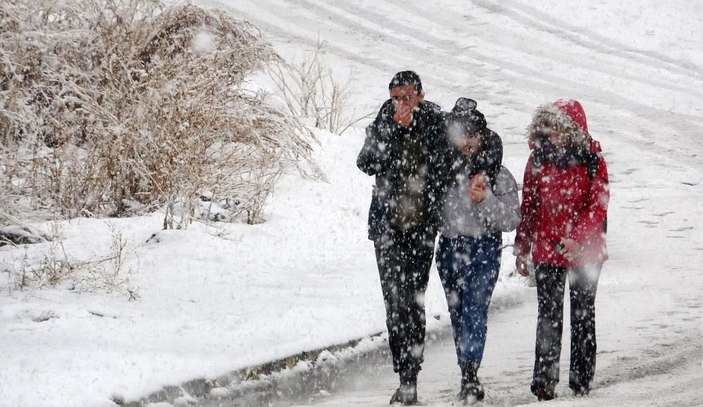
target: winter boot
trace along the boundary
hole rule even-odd
[[[545,385],[538,383],[533,382],[531,388],[531,392],[537,397],[538,401],[548,401],[557,397],[554,390],[554,386]]]
[[[461,387],[459,395],[459,399],[467,402],[472,401],[480,401],[484,399],[485,395],[484,389],[477,376],[478,364],[476,363],[469,363],[469,364],[462,366],[462,372]]]
[[[401,372],[400,377],[400,385],[399,387],[392,396],[390,400],[390,404],[413,405],[417,404],[417,372]]]
[[[570,386],[569,386],[573,392],[574,396],[585,396],[589,394],[590,392],[590,387],[587,383],[586,385],[570,384]]]
[[[572,391],[575,396],[587,396],[590,392],[590,386],[593,381],[586,378],[582,377],[572,370],[569,376],[569,387]]]
[[[538,401],[547,401],[552,400],[557,397],[554,391],[554,390],[546,388],[539,388],[532,394],[535,394],[538,399]]]

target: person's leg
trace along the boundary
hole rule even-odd
[[[461,348],[460,363],[462,370],[462,395],[467,396],[473,396],[480,400],[484,397],[483,388],[478,378],[477,373],[483,357],[487,332],[488,311],[493,291],[498,277],[500,266],[500,236],[485,236],[470,240],[470,264],[463,270],[466,282],[462,302],[462,328],[460,338]]]
[[[462,327],[461,362],[480,364],[483,356],[487,331],[488,311],[493,291],[498,278],[500,266],[500,241],[492,236],[484,237],[473,239],[470,252],[470,264],[463,270],[466,283],[462,301],[462,313],[463,323]]]
[[[391,403],[414,404],[417,400],[416,384],[418,371],[423,360],[425,328],[424,294],[426,290],[433,254],[434,240],[424,238],[416,233],[396,233],[384,242],[377,242],[377,255],[387,316],[386,321],[394,369],[399,374],[400,386],[391,399]]]
[[[402,255],[401,287],[402,297],[402,312],[407,316],[405,328],[406,344],[401,360],[401,368],[411,376],[416,376],[424,359],[424,346],[426,326],[425,303],[425,295],[434,253],[434,236],[418,236],[418,233],[408,233],[406,237]]]
[[[388,334],[388,340],[393,362],[393,368],[395,372],[399,372],[400,356],[401,350],[399,334],[400,319],[399,321],[400,305],[400,299],[398,283],[400,276],[400,262],[397,250],[392,243],[392,239],[389,235],[384,235],[374,242],[376,258],[386,313],[386,323]]]
[[[595,373],[597,344],[596,343],[595,310],[595,300],[599,276],[602,264],[576,268],[568,270],[571,308],[571,353],[569,379],[569,387],[578,395],[585,395],[589,393],[591,384]]]
[[[538,317],[536,334],[535,361],[531,391],[541,400],[548,400],[554,398],[554,389],[559,380],[559,361],[561,349],[561,340],[563,324],[563,304],[566,272],[565,268],[557,267],[538,263],[535,267],[535,276],[537,288],[538,304]]]
[[[460,275],[462,260],[468,256],[462,257],[463,249],[462,251],[459,239],[452,239],[440,236],[435,259],[439,276],[444,290],[449,312],[455,346],[457,354],[457,363],[460,359],[459,342],[459,337],[461,330],[461,303],[464,280]]]

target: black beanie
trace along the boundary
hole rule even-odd
[[[488,177],[492,186],[495,186],[496,179],[502,163],[503,153],[502,141],[499,135],[488,128],[485,117],[480,111],[476,110],[477,102],[468,98],[461,97],[456,102],[454,107],[447,117],[447,122],[450,137],[460,137],[468,134],[481,133],[481,138],[477,153],[471,158],[469,176],[472,176],[479,173],[485,173]],[[456,132],[461,134],[451,134]]]
[[[409,70],[396,73],[390,82],[388,86],[389,90],[395,87],[409,85],[413,87],[417,93],[422,93],[422,84],[419,76],[416,72]]]
[[[484,133],[487,127],[487,123],[485,117],[480,111],[476,110],[477,102],[471,99],[463,97],[459,97],[447,118],[449,126],[459,128],[463,135],[477,133]]]

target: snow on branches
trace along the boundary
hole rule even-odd
[[[261,221],[261,207],[276,180],[286,168],[309,156],[311,136],[295,119],[267,105],[265,95],[244,88],[245,79],[268,64],[280,60],[255,27],[224,12],[191,5],[167,6],[156,0],[69,0],[60,2],[11,0],[0,3],[0,199],[7,203],[8,211],[16,214],[76,216],[128,216],[166,207],[165,227],[185,226],[195,214],[200,197],[206,190],[216,202],[238,202],[227,208],[225,220]]]

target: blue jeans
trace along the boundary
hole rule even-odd
[[[461,236],[451,239],[440,235],[436,256],[437,267],[447,300],[453,331],[458,363],[462,367],[468,364],[480,365],[483,356],[487,331],[488,310],[492,294],[499,275],[501,250],[501,234],[475,237]]]

